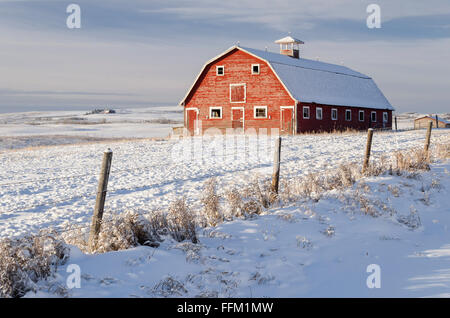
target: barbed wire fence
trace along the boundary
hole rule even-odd
[[[167,167],[166,163],[146,165],[117,169],[112,169],[112,156],[106,166],[105,164],[105,158],[109,150],[104,153],[103,164],[99,175],[95,180],[100,183],[106,181],[106,186],[100,190],[100,187],[97,192],[91,191],[59,199],[23,206],[13,211],[4,210],[0,207],[0,214],[26,213],[41,208],[48,207],[48,209],[66,204],[71,204],[74,200],[85,199],[95,201],[94,213],[91,224],[70,222],[69,227],[59,228],[54,228],[55,233],[62,234],[70,232],[90,229],[90,240],[95,240],[99,233],[101,226],[105,226],[115,221],[110,218],[114,215],[112,210],[107,210],[106,218],[103,218],[106,194],[108,193],[108,197],[113,197],[125,191],[131,192],[140,191],[146,191],[153,187],[161,186],[159,181],[128,187],[114,187],[107,188],[108,179],[111,175],[115,177],[120,174]],[[292,145],[282,145],[282,136],[274,138],[273,147],[266,143],[266,151],[273,150],[273,162],[267,157],[262,160],[259,157],[256,163],[250,166],[248,161],[235,159],[250,158],[249,152],[256,148],[245,145],[233,153],[222,152],[215,158],[233,158],[233,166],[225,167],[220,167],[222,176],[226,173],[235,173],[241,171],[248,171],[273,166],[272,183],[272,190],[278,193],[278,186],[280,175],[280,165],[301,160],[299,157],[289,158],[283,158],[282,153],[283,147],[292,147]],[[64,180],[76,180],[82,178],[88,177],[92,178],[96,173],[92,171],[88,173],[82,173],[59,177],[45,178],[37,178],[0,183],[0,188],[9,188],[26,184],[46,183]],[[367,142],[364,151],[364,166],[368,161],[371,154],[372,134],[374,130],[369,129]],[[196,179],[206,179],[218,176],[217,171],[213,172],[207,172],[200,175],[196,175]],[[170,165],[171,173],[176,173],[175,167],[181,167],[185,168],[186,162],[185,160]],[[427,128],[427,134],[425,140],[425,150],[429,149],[430,145],[431,125]],[[171,182],[182,182],[190,180],[190,177],[181,178],[174,178]],[[152,212],[141,212],[136,213],[140,215],[147,215]],[[103,194],[103,202],[99,202],[101,198]],[[38,233],[32,235],[40,236]],[[99,209],[102,210],[99,216]],[[200,160],[204,160],[203,156]]]

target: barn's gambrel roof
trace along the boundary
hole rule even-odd
[[[298,59],[275,53],[237,46],[233,46],[218,56],[208,61],[202,69],[196,80],[180,103],[182,105],[207,66],[214,61],[235,49],[243,51],[264,61],[269,65],[292,98],[301,102],[341,106],[349,106],[395,110],[372,79],[372,78],[343,66],[305,59],[302,58]]]

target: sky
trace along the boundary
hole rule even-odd
[[[0,112],[91,109],[96,107],[127,108],[178,104],[206,61],[239,42],[242,46],[278,52],[279,47],[272,42],[290,33],[303,41],[302,57],[344,65],[372,77],[388,99],[398,112],[444,113],[450,111],[450,1],[446,0],[326,0],[192,0],[86,0],[80,1],[0,0]],[[66,8],[73,2],[81,7],[81,29],[68,29]],[[381,28],[368,29],[366,22],[368,5],[374,3],[381,7]]]

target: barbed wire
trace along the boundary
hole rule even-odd
[[[92,193],[77,195],[59,200],[54,200],[50,202],[46,202],[19,208],[18,210],[1,213],[19,213],[45,206],[53,205],[53,206],[82,198],[92,198],[97,195],[94,191]],[[144,169],[153,169],[161,167],[167,167],[171,169],[175,166],[185,165],[191,163],[197,163],[199,159],[187,162],[183,160],[175,164],[169,165],[165,163],[154,165],[147,165],[139,167],[133,167],[121,169],[115,169],[111,171],[111,175],[122,172],[138,171]],[[224,153],[216,152],[212,156],[206,157],[206,161],[209,159],[234,157],[233,158],[258,156],[242,150],[257,150],[258,152],[262,149],[258,146],[254,147],[244,147],[233,153]],[[80,174],[61,177],[33,179],[15,182],[1,183],[0,186],[6,186],[30,183],[54,181],[81,177],[92,176],[93,173]],[[126,191],[131,191],[143,188],[153,187],[161,183],[156,182],[151,184],[141,185],[133,187],[113,188],[107,191],[110,196],[115,196],[113,192]],[[238,168],[243,165],[248,165],[250,162],[234,161],[235,166],[230,169],[225,169],[228,167],[221,167],[222,175],[232,172],[237,172],[236,168]],[[256,169],[263,168],[272,165],[269,158],[264,162],[260,162],[252,167],[245,167],[249,171]],[[90,225],[82,224],[73,226],[68,229],[60,230],[60,234],[77,230],[90,228]],[[289,156],[282,159],[282,163],[302,161],[302,158]],[[297,143],[282,144],[282,148],[288,148],[289,150],[300,145],[300,141]],[[207,173],[196,177],[202,179],[218,176],[217,174],[211,173]],[[175,178],[169,182],[178,182],[187,181],[191,178]],[[101,224],[107,224],[115,220],[103,220]],[[204,162],[203,154],[212,153],[209,151],[202,151],[202,162]],[[274,148],[267,143],[266,150],[271,150]],[[282,174],[283,177],[290,178],[287,174]],[[140,215],[145,215],[150,213],[137,213]],[[400,147],[400,149],[405,149],[405,147]],[[189,153],[193,153],[191,148]],[[229,148],[224,147],[225,150]]]

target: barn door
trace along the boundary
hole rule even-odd
[[[193,135],[196,133],[198,112],[196,109],[187,109],[186,112],[186,127],[191,134]]]
[[[243,129],[244,127],[244,112],[243,108],[233,108],[232,111],[232,128],[237,129]]]
[[[294,125],[293,108],[281,108],[281,134],[293,134]]]

